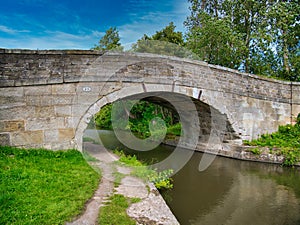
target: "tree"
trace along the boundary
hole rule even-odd
[[[145,34],[142,38],[137,41],[137,43],[132,46],[132,51],[139,52],[153,53],[155,54],[168,55],[180,57],[189,57],[190,54],[191,56],[191,52],[187,51],[185,50],[187,49],[183,48],[184,45],[184,41],[182,32],[176,32],[175,29],[176,27],[172,21],[171,23],[161,30],[160,31],[156,31],[156,33],[150,37]]]
[[[278,71],[281,78],[292,80],[296,80],[300,81],[299,68],[300,70],[300,49],[299,51],[300,43],[300,38],[299,40],[300,32],[300,7],[298,1],[294,0],[289,0],[285,1],[276,1],[270,8],[266,16],[267,16],[268,21],[271,26],[268,26],[273,30],[268,30],[272,37],[272,45],[277,47],[275,53],[281,66],[280,70]]]
[[[161,30],[156,32],[150,39],[155,40],[164,41],[176,44],[182,46],[184,45],[183,35],[182,32],[176,32],[175,29],[176,27],[173,22],[170,22],[165,28]]]
[[[201,60],[214,64],[220,65],[236,69],[240,67],[242,60],[242,55],[244,54],[244,50],[241,35],[233,30],[227,20],[222,20],[210,16],[204,12],[196,16],[200,19],[201,17],[201,25],[192,28],[187,35],[187,42],[186,46],[192,51],[199,56]]]
[[[188,29],[187,36],[187,47],[200,56],[201,59],[211,63],[238,69],[245,72],[279,77],[290,80],[295,80],[300,79],[298,74],[300,61],[299,50],[300,43],[299,38],[299,24],[300,7],[297,0],[288,0],[284,1],[274,0],[188,0],[191,4],[190,10],[191,14],[184,23]]]
[[[103,37],[99,40],[99,44],[94,46],[93,50],[99,50],[103,51],[108,50],[115,50],[122,51],[123,49],[123,47],[121,46],[119,34],[118,29],[117,31],[116,27],[112,27],[108,29]]]

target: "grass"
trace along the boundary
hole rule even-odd
[[[122,180],[126,175],[121,173],[117,171],[115,171],[113,172],[114,178],[114,187],[118,187],[120,184]]]
[[[252,153],[255,155],[260,155],[262,152],[263,151],[258,148],[255,148],[251,150],[251,154]]]
[[[109,198],[109,202],[104,206],[100,209],[100,211],[98,219],[99,224],[104,225],[134,225],[137,223],[127,215],[126,210],[130,205],[130,204],[135,203],[140,201],[140,199],[136,198],[126,198],[125,196],[118,194],[114,194]]]
[[[173,188],[172,180],[170,177],[173,172],[173,170],[165,170],[161,172],[156,172],[158,171],[149,168],[148,166],[137,159],[136,155],[126,155],[123,151],[115,150],[114,153],[115,154],[119,156],[119,160],[117,160],[127,166],[132,167],[132,172],[131,174],[144,180],[150,181],[151,182],[159,189],[169,189]]]
[[[249,141],[245,141],[244,144],[252,146],[268,147],[273,154],[283,155],[285,159],[283,163],[284,166],[292,166],[296,163],[300,161],[300,119],[295,125],[291,125],[279,126],[278,131],[271,134],[264,134],[259,138],[255,140]]]
[[[177,123],[173,125],[169,125],[171,126],[167,128],[167,134],[176,136],[181,136],[182,134],[182,128],[181,123]]]
[[[39,149],[31,149],[27,150],[10,147],[0,147],[0,224],[63,224],[81,213],[87,200],[91,198],[98,185],[101,176],[90,167],[81,154],[81,153],[75,150],[63,151],[50,151]]]

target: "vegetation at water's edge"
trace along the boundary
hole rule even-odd
[[[91,198],[98,185],[100,178],[100,174],[90,167],[79,151],[74,150],[62,151],[51,151],[40,149],[19,149],[11,147],[0,147],[0,224],[63,224],[81,213],[87,200]]]
[[[150,182],[154,183],[155,187],[159,189],[169,189],[173,188],[173,185],[172,180],[170,177],[173,172],[173,170],[166,170],[159,172],[155,170],[150,168],[145,164],[140,161],[136,158],[136,155],[126,155],[123,151],[115,150],[114,153],[119,156],[119,162],[120,162],[128,166],[132,167],[133,171],[132,170],[132,175],[136,176],[142,179],[150,181]]]
[[[134,225],[137,223],[127,215],[126,210],[130,205],[130,204],[135,203],[140,201],[140,199],[136,198],[126,198],[125,196],[118,194],[113,194],[109,199],[105,206],[101,207],[100,210],[98,219],[98,223],[102,225],[115,225],[119,224]]]
[[[113,104],[109,104],[103,107],[95,116],[95,125],[100,129],[112,129],[112,118],[117,121],[115,123],[118,129],[129,130],[141,138],[147,138],[153,135],[159,135],[163,132],[164,128],[161,122],[153,121],[158,118],[164,121],[167,129],[166,132],[167,137],[171,138],[175,136],[181,136],[181,125],[179,121],[179,116],[168,109],[159,105],[145,101],[140,101],[136,103],[132,101],[127,101],[125,102],[116,102],[114,115],[112,113]],[[149,127],[149,125],[153,125],[154,131],[151,135]],[[127,113],[130,113],[128,124],[126,119]],[[131,108],[130,112],[125,111],[129,108]]]
[[[279,126],[278,131],[271,134],[264,134],[259,138],[255,140],[249,141],[244,141],[244,144],[252,146],[256,146],[269,147],[271,153],[279,154],[283,155],[285,159],[283,165],[288,166],[292,166],[296,163],[300,161],[300,113],[297,118],[297,122],[295,125],[291,125]]]

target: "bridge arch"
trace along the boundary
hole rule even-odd
[[[176,111],[175,107],[168,101],[173,100],[177,102],[176,104],[180,104],[184,105],[187,96],[194,105],[199,119],[199,143],[207,143],[211,132],[217,132],[220,137],[220,141],[224,143],[235,140],[239,140],[240,138],[232,126],[232,118],[228,117],[226,113],[222,112],[215,106],[209,105],[208,102],[213,102],[214,95],[209,98],[201,98],[202,90],[195,88],[183,87],[171,85],[162,85],[146,84],[144,83],[126,87],[108,94],[99,99],[91,105],[81,118],[75,131],[74,143],[77,149],[82,150],[82,137],[90,121],[96,113],[100,111],[102,107],[110,103],[113,103],[119,100],[144,100],[161,105]],[[186,120],[189,120],[188,115],[191,113],[187,107],[187,117]],[[184,119],[184,116],[178,115],[183,119]]]

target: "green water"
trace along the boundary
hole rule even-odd
[[[208,169],[202,172],[198,170],[199,163],[203,154],[195,152],[183,168],[172,177],[174,182],[174,189],[160,192],[178,220],[183,225],[193,224],[198,225],[289,225],[300,225],[300,169],[283,168],[277,165],[242,161],[219,157],[215,159]],[[149,163],[160,161],[168,157],[173,151],[172,147],[162,145],[154,150],[145,152],[128,150],[128,152],[137,154],[138,158]],[[114,148],[118,147],[124,149],[114,136],[112,132],[106,131],[102,131],[100,136],[103,143],[107,148]]]

